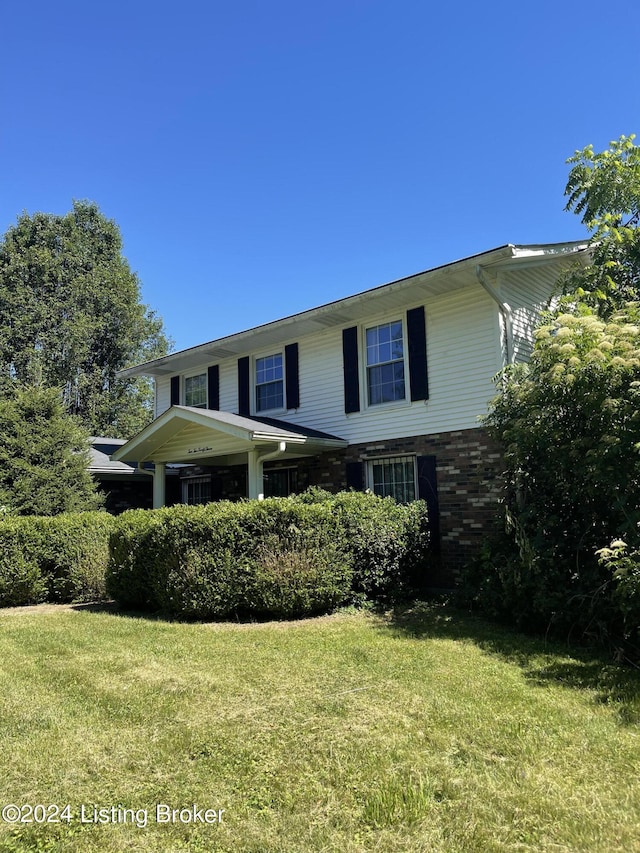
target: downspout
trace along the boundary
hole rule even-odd
[[[498,295],[486,279],[483,268],[479,265],[475,265],[475,271],[476,277],[483,288],[498,306],[505,326],[505,358],[506,364],[513,363],[514,355],[513,328],[513,319],[512,310],[508,304],[500,299]]]
[[[137,472],[152,476],[153,490],[153,508],[156,509],[166,505],[166,463],[154,463],[154,470],[147,470],[142,467],[142,463],[137,462]],[[156,477],[157,472],[160,476]]]
[[[287,451],[287,445],[286,441],[279,441],[277,449],[259,455],[256,451],[250,451],[249,460],[249,497],[251,500],[252,484],[252,479],[255,484],[255,492],[257,500],[264,500],[264,495],[261,490],[263,487],[263,462],[279,457]],[[252,458],[251,453],[257,454]]]

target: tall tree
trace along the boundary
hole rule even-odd
[[[72,210],[63,216],[43,213],[23,214],[0,242],[0,389],[19,384],[61,388],[65,411],[77,416],[92,434],[130,437],[151,419],[152,386],[143,379],[117,379],[116,372],[132,364],[168,353],[169,347],[161,319],[141,301],[139,281],[122,255],[122,242],[118,226],[102,214],[95,203],[75,201]]]
[[[566,190],[568,209],[577,212],[592,233],[589,264],[575,268],[563,282],[564,295],[537,330],[530,364],[507,367],[485,423],[502,446],[505,464],[504,481],[505,536],[475,579],[477,596],[488,606],[525,624],[543,629],[553,623],[567,631],[579,630],[637,644],[633,657],[640,655],[640,151],[630,136],[614,141],[606,151],[595,153],[590,146],[574,154]],[[628,547],[635,556],[625,566],[620,562]]]

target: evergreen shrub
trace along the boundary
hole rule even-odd
[[[319,489],[311,489],[294,499],[301,502],[321,501],[331,506],[336,523],[336,535],[339,535],[351,557],[353,572],[352,588],[355,597],[387,605],[421,592],[427,584],[427,572],[429,539],[427,508],[425,501],[416,501],[406,505],[396,503],[392,498],[381,498],[370,492],[342,492],[335,495]]]
[[[114,518],[103,512],[68,513],[50,517],[5,517],[0,522],[0,606],[28,605],[44,601],[63,602],[97,600],[105,597],[105,577],[109,552],[109,536]]]
[[[196,619],[260,616],[287,618],[325,612],[354,599],[390,600],[413,589],[424,564],[427,539],[425,505],[419,502],[406,507],[370,495],[344,494],[335,496],[316,490],[299,497],[235,503],[223,501],[202,506],[176,506],[160,510],[127,512],[116,518],[111,538],[107,591],[125,607]]]

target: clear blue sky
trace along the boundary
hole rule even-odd
[[[621,134],[640,132],[640,90],[637,67],[640,38],[640,3],[611,6],[592,0],[433,3],[425,0],[247,0],[243,2],[119,0],[6,3],[2,15],[0,154],[3,166],[0,188],[0,233],[23,211],[67,212],[74,198],[94,200],[122,229],[125,256],[140,278],[144,301],[161,314],[178,350],[508,242],[534,243],[581,239],[586,233],[576,216],[563,212],[567,156],[591,142],[599,150]]]

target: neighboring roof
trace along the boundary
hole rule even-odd
[[[416,300],[454,291],[477,282],[475,271],[479,264],[483,269],[508,267],[512,265],[547,262],[552,259],[570,258],[586,251],[588,244],[584,241],[574,241],[565,243],[517,245],[509,244],[442,265],[323,305],[193,347],[120,371],[118,375],[122,377],[141,375],[161,376],[178,373],[205,363],[241,355],[266,346],[320,330],[359,322],[367,315],[394,307],[397,293],[408,288],[414,288]]]
[[[346,441],[333,435],[270,418],[262,419],[237,415],[228,412],[181,406],[172,406],[111,456],[117,461],[148,460],[197,464],[203,460],[222,456],[231,457],[261,447],[268,449],[284,440],[293,455],[306,455],[328,449],[348,446]]]
[[[127,474],[132,476],[136,474],[136,469],[129,465],[119,461],[112,461],[109,454],[122,445],[126,442],[119,440],[113,445],[113,450],[106,453],[101,448],[111,445],[111,442],[117,440],[110,440],[108,445],[105,444],[105,440],[100,439],[100,446],[94,445],[95,439],[91,439],[92,445],[89,450],[90,452],[90,460],[88,468],[89,472],[94,475],[103,474]]]

